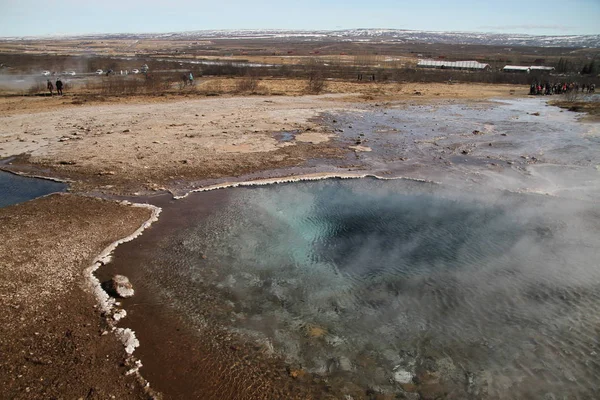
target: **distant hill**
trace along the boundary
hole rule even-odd
[[[73,38],[138,39],[151,38],[198,40],[205,39],[292,39],[310,41],[348,41],[416,43],[430,43],[478,45],[553,47],[590,48],[600,48],[600,35],[570,35],[552,36],[517,34],[482,33],[464,32],[442,32],[387,29],[348,29],[345,30],[206,30],[172,33],[118,34],[96,34],[72,36],[61,36],[60,39]],[[45,37],[36,37],[37,40]]]

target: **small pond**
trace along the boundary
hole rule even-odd
[[[223,189],[218,193],[197,193],[169,205],[155,226],[134,246],[142,261],[126,260],[135,270],[132,280],[197,331],[209,324],[219,324],[284,357],[288,362],[344,388],[347,383],[388,393],[403,393],[414,385],[434,385],[442,393],[453,393],[460,398],[538,398],[576,394],[590,398],[600,393],[600,342],[598,338],[600,295],[600,270],[598,266],[600,242],[600,209],[598,204],[505,192],[469,193],[432,184],[402,180],[353,179]],[[216,200],[217,204],[194,218],[194,210]],[[170,220],[185,214],[185,221]]]
[[[26,201],[55,192],[62,192],[67,189],[67,185],[63,183],[48,180],[21,176],[6,172],[0,170],[0,207],[6,207],[6,206]]]

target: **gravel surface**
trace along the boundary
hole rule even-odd
[[[34,108],[31,112],[0,116],[0,158],[22,154],[9,168],[18,169],[19,165],[34,165],[38,174],[74,180],[73,189],[78,191],[101,190],[116,193],[131,193],[173,186],[183,181],[239,175],[275,168],[299,165],[309,159],[338,157],[348,152],[331,145],[330,139],[334,135],[310,121],[324,110],[344,110],[348,104],[333,104],[330,97],[298,97],[245,97],[221,99],[194,99],[164,103],[130,104],[115,103],[74,108],[70,107],[44,112]],[[293,142],[280,141],[273,134],[282,131],[298,132]]]
[[[92,294],[84,285],[83,272],[100,252],[112,242],[130,234],[150,216],[150,210],[120,205],[115,202],[64,194],[58,194],[0,209],[0,338],[0,384],[3,398],[21,399],[58,398],[73,399],[146,398],[134,378],[125,376],[125,353],[122,345],[113,334],[109,334]]]

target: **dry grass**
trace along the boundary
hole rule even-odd
[[[589,119],[596,120],[600,119],[600,102],[590,102],[565,99],[557,100],[550,102],[550,104],[575,112],[587,113],[589,115]]]
[[[574,103],[578,101],[580,97],[580,96],[579,92],[575,90],[570,90],[572,91],[568,91],[562,95],[563,98],[565,102]]]
[[[92,93],[106,95],[104,96],[119,95],[156,94],[171,91],[178,81],[178,78],[171,74],[167,75],[130,76],[114,76],[103,78],[100,82],[96,81],[89,82],[83,85],[83,92],[88,94]],[[81,93],[81,90],[77,90],[76,93]]]
[[[26,91],[14,92],[3,92],[4,96],[0,96],[0,114],[9,115],[74,107],[88,106],[99,103],[141,104],[176,101],[183,96],[188,97],[234,96],[251,94],[262,96],[301,96],[307,94],[307,79],[260,78],[254,91],[240,91],[246,84],[239,84],[246,78],[220,77],[196,79],[194,86],[179,87],[180,74],[167,81],[157,82],[147,88],[141,77],[129,77],[125,80],[100,77],[95,78],[88,84],[75,86],[71,85],[64,87],[65,97],[36,96],[47,92],[45,85],[33,88],[31,94]],[[529,88],[521,85],[462,83],[455,83],[451,85],[444,83],[429,83],[359,82],[328,79],[322,94],[344,94],[348,96],[336,100],[351,102],[402,101],[421,102],[456,99],[467,100],[483,100],[493,98],[516,97],[526,96]]]
[[[324,80],[324,86],[319,93],[356,95],[365,100],[421,99],[483,99],[499,97],[523,96],[527,94],[528,88],[520,85],[497,85],[470,83],[456,83],[451,85],[444,83],[422,83],[368,82],[351,82],[339,80]],[[299,79],[261,79],[260,84],[260,90],[256,93],[261,94],[299,96],[307,93],[316,94],[307,90],[307,80]],[[219,95],[236,94],[237,82],[239,78],[214,78],[200,86],[217,87]],[[350,97],[355,100],[356,96]]]
[[[306,83],[305,92],[309,94],[320,94],[325,90],[326,86],[326,81],[323,72],[317,68],[310,70],[308,79]]]
[[[237,80],[236,93],[253,93],[251,94],[257,93],[259,86],[259,81],[257,77],[252,75],[247,76]]]
[[[37,82],[33,84],[32,84],[27,91],[27,94],[32,95],[34,95],[48,91],[47,90],[47,84],[43,82]]]
[[[49,110],[76,105],[92,105],[99,102],[106,103],[139,104],[146,103],[167,102],[190,96],[232,96],[248,94],[239,91],[241,78],[199,78],[194,85],[179,89],[178,82],[170,85],[167,89],[160,91],[137,88],[134,83],[126,84],[122,87],[104,87],[101,79],[96,80],[93,84],[76,86],[65,89],[66,96],[52,98],[29,95],[25,92],[6,94],[6,97],[0,95],[0,112],[6,115],[27,112]],[[494,98],[527,96],[528,88],[520,85],[457,83],[450,85],[443,83],[414,83],[352,82],[337,80],[327,80],[323,94],[347,94],[343,101],[358,102],[408,100],[415,102],[450,99],[479,100]],[[285,96],[301,96],[307,94],[305,79],[262,78],[253,94],[258,95]],[[46,92],[45,86],[39,89],[41,94]],[[15,95],[25,96],[17,99]]]

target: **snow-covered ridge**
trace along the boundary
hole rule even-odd
[[[71,36],[53,36],[13,38],[4,37],[0,40],[87,39],[177,39],[185,40],[221,39],[300,39],[310,41],[344,41],[353,40],[386,42],[415,42],[453,44],[469,44],[515,46],[558,47],[600,47],[600,35],[551,35],[508,34],[475,32],[451,32],[419,31],[395,29],[357,29],[335,30],[288,30],[260,29],[258,30],[203,30],[183,32],[156,33],[91,34]]]

